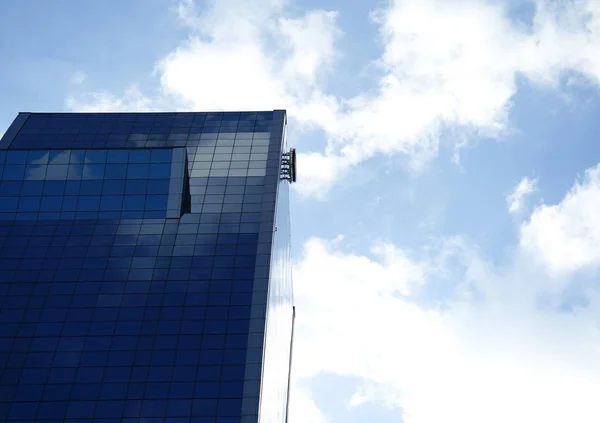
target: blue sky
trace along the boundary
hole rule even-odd
[[[402,0],[350,2],[342,1],[239,0],[33,1],[0,1],[0,128],[5,129],[19,111],[288,109],[288,142],[299,150],[299,178],[291,198],[298,324],[291,423],[357,422],[439,423],[599,421],[597,399],[600,394],[600,297],[597,279],[600,262],[600,124],[597,118],[600,112],[600,3],[593,0],[569,1]]]

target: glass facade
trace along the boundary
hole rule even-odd
[[[285,151],[285,111],[221,113],[20,113],[0,141],[0,422],[99,422],[282,423],[286,421],[293,312],[291,269],[288,180],[281,177],[282,155]]]

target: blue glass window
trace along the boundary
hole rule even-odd
[[[78,198],[77,209],[79,211],[96,211],[99,209],[100,201],[100,197],[92,196],[81,196]]]
[[[97,195],[101,194],[103,182],[100,180],[82,180],[80,186],[79,192],[84,195]]]
[[[129,151],[127,150],[108,150],[107,153],[107,163],[127,163],[129,159]]]
[[[69,150],[53,150],[49,151],[49,156],[48,163],[51,164],[68,164],[70,161],[71,151]]]
[[[103,182],[102,193],[110,195],[123,195],[125,191],[125,180],[116,180],[118,179],[112,180],[106,180]]]
[[[127,179],[127,164],[112,164],[110,163],[106,165],[106,179]]]
[[[106,163],[107,161],[107,150],[87,150],[85,155],[85,159],[86,163]]]
[[[43,165],[48,163],[49,155],[49,151],[39,150],[34,150],[27,152],[27,162],[28,164],[37,165]]]
[[[80,180],[83,178],[84,166],[84,165],[77,164],[73,164],[69,166],[67,175],[67,179],[70,180]]]
[[[232,154],[249,158],[251,153],[278,159],[280,154],[267,139],[274,113],[173,113],[35,114],[30,114],[13,146],[24,150],[0,150],[0,296],[4,296],[0,330],[0,382],[5,389],[0,391],[0,421],[96,421],[110,423],[133,420],[216,423],[239,423],[243,395],[257,396],[258,391],[244,392],[245,377],[260,378],[259,364],[246,365],[246,359],[258,364],[262,355],[261,327],[267,308],[266,300],[267,279],[254,280],[256,263],[261,264],[258,275],[266,275],[270,262],[270,234],[258,235],[262,222],[273,223],[277,174],[262,177],[226,176],[228,168],[238,171],[255,167],[243,161],[229,161]],[[255,145],[252,138],[257,119],[265,123]],[[262,204],[266,183],[272,195]],[[192,177],[195,169],[205,172],[206,177]],[[222,172],[223,176],[209,176],[211,168]],[[266,168],[276,171],[277,162]],[[47,149],[26,151],[26,147]]]
[[[4,168],[2,175],[3,180],[7,181],[12,180],[23,180],[25,175],[25,165],[11,164],[6,164]]]
[[[129,162],[132,163],[150,163],[151,161],[151,150],[145,149],[138,149],[134,150],[131,150]]]
[[[167,208],[168,199],[168,195],[146,195],[145,208],[147,210],[162,210]]]
[[[161,179],[159,180],[153,180],[148,182],[147,189],[147,193],[150,194],[165,194],[169,192],[169,187],[170,181],[166,179]]]
[[[10,150],[6,152],[5,164],[6,163],[7,165],[26,164],[27,162],[27,152],[25,151],[18,151]]]
[[[122,209],[123,203],[123,196],[105,195],[101,197],[100,210],[113,211],[118,211]]]
[[[0,201],[0,212],[16,212],[19,201],[19,197],[3,197]]]
[[[168,179],[170,176],[171,168],[170,164],[166,163],[154,163],[150,164],[149,173],[149,177],[152,179]]]
[[[74,180],[68,180],[65,185],[65,195],[75,195],[79,194],[80,189],[82,182]]]
[[[104,177],[105,167],[108,172],[108,166],[103,163],[98,163],[92,162],[92,163],[84,165],[82,169],[82,174],[81,179],[88,180],[103,179]],[[114,175],[110,172],[107,175]]]
[[[149,164],[143,163],[145,164],[129,164],[127,168],[127,179],[147,179],[149,172]]]
[[[47,166],[45,177],[46,180],[66,180],[67,178],[69,167],[68,165],[62,165],[52,164]]]
[[[151,151],[151,158],[149,162],[152,163],[169,163],[171,162],[173,157],[172,150],[168,149],[156,149]]]
[[[18,207],[18,212],[36,212],[40,210],[40,205],[41,197],[21,197]]]
[[[62,208],[62,197],[58,196],[48,196],[41,199],[40,211],[60,211]]]

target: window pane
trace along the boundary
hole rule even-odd
[[[51,164],[47,166],[46,176],[46,180],[66,180],[68,173],[68,165],[57,165]]]

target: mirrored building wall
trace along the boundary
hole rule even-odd
[[[282,156],[285,152],[286,111],[215,113],[20,113],[0,141],[0,422],[135,422],[266,423],[286,421],[293,312],[288,188],[289,180],[281,177]]]

